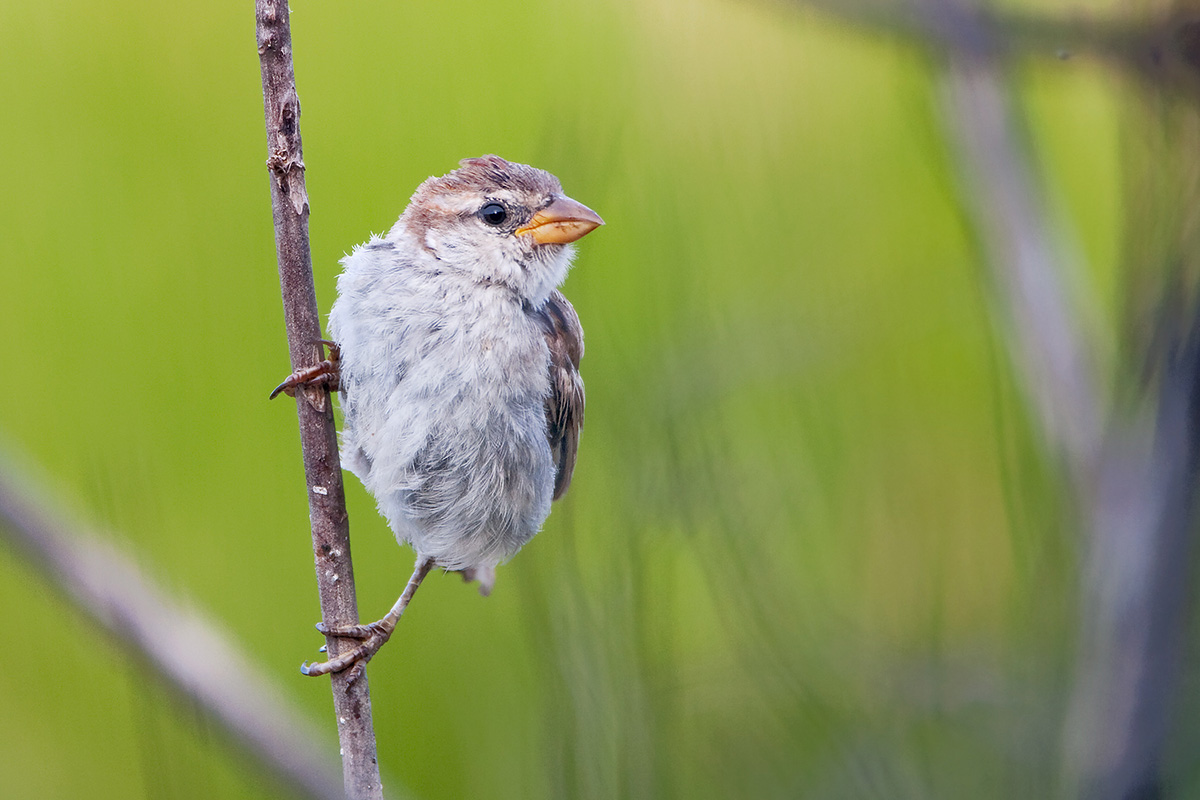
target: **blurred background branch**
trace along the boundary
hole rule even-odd
[[[1049,212],[1026,152],[1020,121],[1013,117],[1003,78],[1003,66],[986,53],[972,53],[964,48],[947,58],[944,81],[944,112],[950,140],[956,153],[964,203],[977,230],[990,271],[988,285],[995,298],[993,308],[1047,442],[1062,458],[1072,477],[1082,489],[1094,474],[1103,434],[1106,392],[1096,373],[1095,335],[1090,336],[1085,323],[1095,315],[1083,312],[1079,289],[1071,284],[1083,273],[1078,265],[1070,264],[1060,226]]]
[[[1063,455],[1086,536],[1081,607],[1082,633],[1067,736],[1066,783],[1069,795],[1093,798],[1145,798],[1162,796],[1164,789],[1159,771],[1175,683],[1183,607],[1190,575],[1188,533],[1194,530],[1196,377],[1195,335],[1184,329],[1167,338],[1166,372],[1157,387],[1158,407],[1129,419],[1123,406],[1107,417],[1108,392],[1095,376],[1094,364],[1102,360],[1083,324],[1095,315],[1071,310],[1063,284],[1083,273],[1054,242],[1062,238],[1032,175],[1004,84],[1001,65],[987,55],[954,55],[947,69],[947,118],[957,137],[968,204],[986,250],[1003,329],[1049,443]]]
[[[1196,507],[1200,398],[1200,324],[1193,299],[1182,299],[1191,313],[1171,315],[1166,306],[1151,315],[1157,334],[1149,350],[1128,342],[1120,352],[1134,362],[1118,367],[1137,375],[1153,375],[1132,404],[1127,397],[1110,412],[1112,381],[1100,381],[1095,368],[1108,360],[1093,325],[1099,314],[1081,304],[1085,295],[1072,285],[1088,271],[1073,263],[1064,222],[1049,210],[1044,181],[1028,152],[1024,121],[1008,99],[1006,56],[1025,53],[1068,55],[1081,50],[1137,72],[1150,92],[1186,90],[1194,103],[1200,57],[1200,17],[1170,13],[1159,22],[1061,20],[1024,14],[989,13],[974,5],[944,0],[928,0],[909,6],[894,3],[890,16],[877,7],[858,6],[857,20],[895,26],[945,49],[945,118],[956,153],[965,203],[985,253],[998,320],[1048,445],[1063,457],[1077,515],[1084,530],[1079,646],[1065,734],[1064,790],[1067,795],[1109,800],[1162,797],[1166,791],[1162,766],[1182,653]]]
[[[283,696],[242,653],[254,644],[235,647],[215,624],[183,606],[102,536],[53,512],[47,494],[19,473],[11,459],[0,461],[0,535],[47,582],[67,598],[77,614],[116,637],[142,665],[141,672],[162,681],[221,726],[237,744],[237,752],[293,789],[300,796],[328,799],[342,796],[337,764],[320,744],[324,738],[307,720],[293,710]],[[12,640],[21,642],[10,657],[10,671],[21,674],[36,670],[57,654],[38,643],[45,627],[61,625],[60,621],[9,618]]]

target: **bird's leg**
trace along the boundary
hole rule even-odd
[[[383,618],[370,624],[341,627],[330,627],[321,622],[315,627],[326,636],[342,637],[360,640],[360,644],[340,655],[327,661],[313,664],[303,663],[300,671],[305,675],[316,676],[342,671],[353,666],[351,681],[361,675],[365,665],[391,636],[399,620],[421,583],[435,565],[431,558],[420,558],[402,594],[390,611]]]
[[[327,386],[331,392],[338,391],[340,387],[340,348],[334,341],[321,339],[317,341],[319,356],[321,344],[329,347],[329,358],[320,361],[314,366],[296,370],[283,382],[272,391],[269,399],[273,399],[282,392],[294,397],[297,388]]]

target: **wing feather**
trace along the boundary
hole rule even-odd
[[[550,394],[546,401],[547,434],[556,468],[553,499],[558,500],[569,487],[576,461],[585,405],[584,386],[578,368],[583,354],[583,331],[577,314],[567,299],[556,289],[542,307],[534,313],[542,326],[550,352]]]

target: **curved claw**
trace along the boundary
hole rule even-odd
[[[286,391],[293,379],[290,377],[280,384],[270,393],[269,398],[271,400],[275,399],[280,393]]]

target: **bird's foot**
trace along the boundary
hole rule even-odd
[[[307,676],[317,676],[339,672],[349,669],[348,681],[352,682],[362,675],[367,663],[389,639],[395,627],[395,622],[386,617],[374,623],[341,627],[328,626],[320,622],[315,626],[323,635],[359,640],[359,644],[338,656],[323,662],[302,664],[301,673]]]
[[[273,399],[283,392],[293,397],[299,388],[314,388],[327,387],[331,392],[340,390],[340,349],[335,342],[322,339],[317,341],[318,357],[322,356],[321,345],[329,347],[329,358],[321,360],[316,365],[296,370],[284,381],[271,392],[269,399]]]
[[[400,597],[386,616],[375,622],[365,625],[352,625],[337,627],[318,622],[317,629],[326,636],[359,640],[359,644],[347,651],[327,661],[312,664],[302,663],[301,672],[308,676],[318,676],[350,669],[346,680],[351,683],[363,674],[367,663],[390,638],[397,624],[420,584],[435,565],[432,558],[419,558],[413,573]]]

